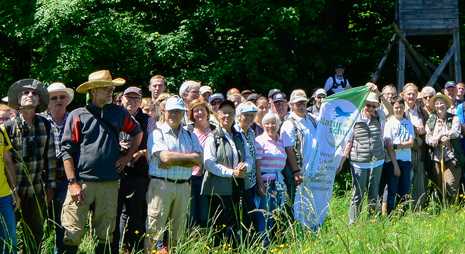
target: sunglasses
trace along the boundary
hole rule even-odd
[[[430,99],[435,96],[424,96],[421,98],[426,99]]]
[[[366,107],[369,108],[377,108],[378,106],[379,105],[370,104],[366,104]]]
[[[59,96],[54,96],[49,99],[53,101],[54,101],[58,99],[63,100],[67,99],[66,98],[66,96],[65,95],[61,95]]]
[[[30,94],[34,96],[37,95],[37,92],[33,90],[24,90],[23,92],[22,90],[22,95],[29,95]]]
[[[326,98],[326,96],[322,95],[318,95],[317,98],[320,99]]]

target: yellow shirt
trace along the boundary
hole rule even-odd
[[[4,197],[9,195],[11,194],[11,190],[6,177],[5,169],[4,152],[8,151],[12,148],[11,143],[8,137],[4,128],[4,126],[1,126],[0,129],[1,130],[0,135],[0,197]]]

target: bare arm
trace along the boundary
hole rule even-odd
[[[15,190],[16,186],[16,165],[13,161],[11,153],[9,151],[5,151],[7,152],[4,152],[4,158],[6,166],[6,174],[7,180],[9,184],[11,190]]]
[[[176,166],[181,166],[188,167],[196,165],[201,165],[202,161],[202,157],[201,157],[200,153],[182,153],[178,152],[162,151],[159,156],[160,160],[161,163],[165,165]]]

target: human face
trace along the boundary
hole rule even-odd
[[[270,120],[265,123],[264,123],[263,127],[268,136],[273,137],[275,137],[278,133],[278,125],[276,124],[276,120]]]
[[[326,95],[322,94],[318,94],[320,95],[315,96],[315,104],[319,107],[320,107],[324,98],[326,98]]]
[[[455,99],[457,95],[457,87],[453,86],[452,87],[446,88],[444,92],[445,92],[445,93],[451,100],[455,100]]]
[[[152,98],[153,100],[157,99],[160,94],[164,92],[166,88],[165,83],[163,79],[152,79],[151,81],[150,79],[149,90],[152,94]]]
[[[366,116],[370,116],[370,117],[375,115],[375,112],[379,105],[377,104],[379,103],[368,102],[367,101],[364,109],[365,113]]]
[[[103,87],[92,89],[91,91],[93,98],[92,98],[95,105],[99,106],[103,106],[103,105],[112,103],[112,95],[115,88],[114,86],[111,86],[107,87]]]
[[[1,124],[9,120],[11,116],[11,114],[9,110],[1,110],[0,113],[0,124]]]
[[[457,96],[461,98],[465,95],[465,84],[463,83],[458,83],[457,86]]]
[[[23,90],[21,95],[20,96],[20,106],[23,108],[34,108],[38,106],[39,104],[39,96],[36,91],[37,90],[31,89],[26,89],[24,90]]]
[[[255,118],[256,113],[250,112],[246,112],[248,113],[241,113],[239,117],[239,121],[238,121],[240,126],[245,129],[246,128],[250,127],[250,126],[253,122]]]
[[[70,99],[67,93],[65,92],[52,92],[50,93],[49,94],[49,101],[48,108],[50,112],[57,111],[65,111],[70,102]]]
[[[211,93],[209,92],[204,92],[202,95],[202,97],[205,102],[208,102],[209,98],[211,95]]]
[[[291,108],[292,112],[296,113],[297,115],[302,117],[303,116],[305,115],[307,110],[306,109],[307,101],[298,101],[300,102],[291,103]]]
[[[403,96],[406,103],[411,106],[415,104],[417,97],[417,92],[413,87],[409,87],[403,92]]]
[[[142,99],[140,95],[136,93],[130,93],[123,95],[121,99],[122,105],[124,108],[128,110],[131,114],[131,115],[135,115],[140,107],[141,105]]]
[[[392,88],[386,88],[383,92],[382,94],[385,100],[389,102],[390,104],[392,99],[395,95],[396,97],[396,90]]]
[[[171,128],[176,129],[179,127],[184,116],[185,111],[181,110],[172,110],[168,111],[165,111],[165,120],[166,122]]]
[[[278,114],[281,119],[283,119],[287,113],[288,107],[288,103],[285,101],[277,101],[272,103],[272,110],[273,112]]]
[[[195,107],[192,109],[193,113],[194,122],[197,123],[205,121],[208,121],[208,112],[205,106],[200,105],[200,106]]]
[[[427,105],[425,106],[430,107],[430,102],[432,97],[433,97],[435,96],[431,93],[427,93],[426,95],[426,93],[422,95],[422,99],[424,103],[424,105]]]
[[[342,68],[339,68],[335,69],[335,71],[336,75],[341,76],[344,74],[344,69]]]
[[[230,130],[231,128],[234,123],[235,111],[232,107],[228,105],[225,105],[219,109],[218,114],[218,119],[221,127],[226,128],[224,129]]]
[[[447,106],[446,102],[443,99],[439,98],[437,99],[436,99],[434,104],[435,110],[436,111],[438,115],[445,115],[447,111]]]
[[[394,103],[393,107],[394,115],[399,118],[402,117],[403,117],[405,106],[403,103],[395,102],[397,103]]]
[[[186,99],[188,103],[189,102],[190,102],[194,100],[199,98],[200,94],[199,91],[199,87],[194,87],[190,89],[187,93]]]
[[[257,116],[263,117],[268,111],[269,106],[268,101],[264,99],[261,99],[257,101],[256,105],[258,110],[257,112]]]

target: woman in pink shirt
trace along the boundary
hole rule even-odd
[[[284,207],[285,201],[286,188],[283,176],[281,172],[285,166],[287,157],[283,143],[279,135],[278,131],[280,124],[280,119],[277,114],[270,112],[262,118],[262,125],[264,128],[264,133],[255,138],[257,174],[258,193],[257,200],[259,204],[259,208],[264,212],[264,219],[260,220],[258,224],[258,231],[264,235],[264,246],[269,245],[269,236],[274,234],[268,233],[272,229],[274,224],[273,213]]]
[[[200,195],[203,176],[203,168],[195,165],[193,168],[191,180],[191,198],[190,221],[190,226],[206,226],[208,214],[208,203],[206,197]],[[208,105],[204,100],[196,99],[189,104],[189,119],[193,124],[189,125],[188,129],[196,135],[202,147],[205,145],[205,141],[209,134],[216,127],[209,122],[211,112]]]

